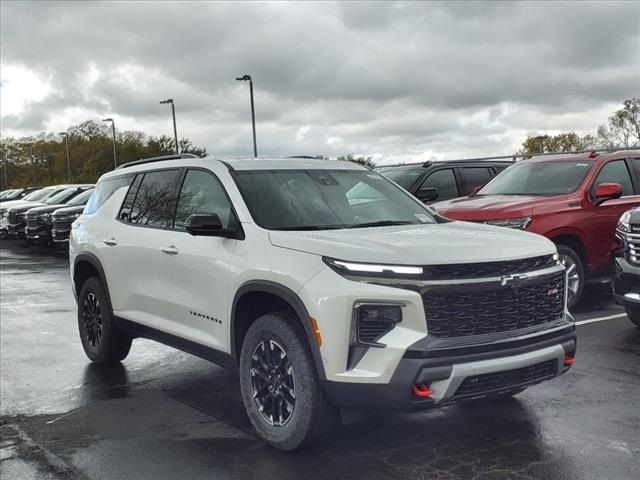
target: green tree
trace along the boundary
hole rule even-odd
[[[602,125],[598,128],[597,135],[600,142],[609,148],[614,148],[619,146],[632,147],[640,145],[640,98],[634,97],[623,102],[623,108],[615,112],[609,117],[607,125]]]
[[[372,157],[357,156],[354,154],[349,154],[345,156],[338,156],[336,160],[348,161],[360,164],[370,168],[375,167],[375,163],[372,161]]]

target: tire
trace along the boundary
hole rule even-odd
[[[261,316],[251,325],[244,339],[240,355],[239,369],[241,394],[245,409],[252,424],[259,437],[275,448],[286,451],[315,446],[328,439],[339,423],[339,410],[330,405],[321,387],[304,331],[297,321],[285,313],[274,313]],[[261,394],[254,398],[254,389]]]
[[[629,320],[637,326],[640,327],[640,308],[636,309],[628,308],[626,308],[626,312],[629,319]]]
[[[561,260],[567,269],[568,279],[567,287],[568,289],[567,307],[571,310],[580,302],[584,288],[585,282],[585,275],[583,263],[580,257],[571,247],[561,244],[556,246]]]
[[[117,363],[125,359],[131,348],[132,338],[123,332],[115,325],[109,301],[102,283],[98,277],[91,277],[83,284],[78,297],[78,327],[82,345],[87,356],[91,361],[97,364],[104,364]]]

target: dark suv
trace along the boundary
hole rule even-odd
[[[409,164],[377,167],[377,171],[398,184],[415,196],[424,203],[429,203],[469,195],[475,188],[483,185],[514,162],[509,160],[454,160],[452,161],[428,162],[417,164]]]
[[[619,247],[615,251],[615,265],[613,277],[613,289],[615,297],[618,303],[624,306],[630,320],[640,328],[640,207],[628,211],[620,218],[616,231],[616,236],[619,242]]]

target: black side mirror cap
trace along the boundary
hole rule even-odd
[[[416,192],[416,197],[423,202],[433,201],[438,199],[439,195],[439,190],[435,187],[427,187],[421,189]]]
[[[205,236],[244,239],[244,234],[240,228],[224,228],[218,215],[214,213],[210,214],[191,214],[186,220],[184,226],[187,232],[194,236]]]

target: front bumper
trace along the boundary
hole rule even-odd
[[[548,380],[566,372],[571,366],[565,364],[565,357],[574,357],[577,343],[574,323],[569,323],[560,329],[533,337],[504,342],[499,345],[480,344],[472,346],[439,349],[429,348],[428,339],[421,340],[412,346],[405,354],[388,384],[372,384],[325,381],[324,386],[328,398],[335,406],[349,408],[376,408],[412,411],[442,406],[470,398],[479,398],[512,391]],[[426,398],[413,394],[412,386],[426,383],[433,393]]]
[[[626,258],[622,257],[616,257],[612,283],[614,295],[617,302],[626,308],[635,309],[640,309],[640,267],[630,264]]]
[[[25,232],[26,223],[24,221],[23,223],[13,224],[8,224],[7,236],[8,234],[9,238],[24,238],[26,237]]]
[[[49,230],[46,225],[41,225],[37,227],[25,227],[25,234],[27,239],[34,240],[47,240],[50,238],[50,234]]]

